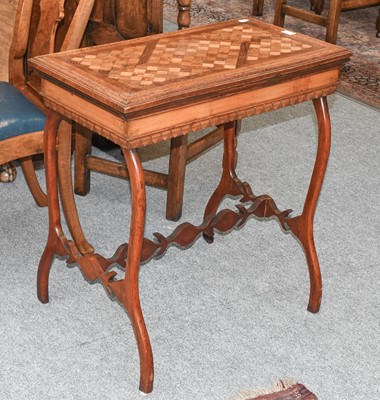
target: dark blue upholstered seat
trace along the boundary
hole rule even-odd
[[[17,89],[7,82],[0,82],[0,140],[3,140],[24,134],[44,130],[45,115],[20,92]]]

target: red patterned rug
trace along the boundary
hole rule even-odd
[[[231,398],[230,400],[297,400],[318,400],[316,396],[311,392],[303,385],[287,379],[283,380],[284,379],[276,381],[272,388],[268,389],[259,389],[247,390],[241,391]]]
[[[353,51],[353,58],[342,68],[338,91],[344,95],[380,109],[380,38],[376,38],[376,19],[379,14],[379,7],[368,7],[360,9],[342,12],[339,27],[337,44]],[[195,26],[227,19],[251,15],[253,0],[192,0],[191,14],[192,18],[191,26]],[[302,21],[288,16],[285,23],[286,28],[322,39],[324,39],[325,29],[316,25]],[[177,15],[177,0],[164,0],[165,10],[165,18],[175,22]],[[274,14],[274,0],[264,0],[264,12],[262,17],[255,17],[272,23]],[[292,0],[291,4],[307,7],[310,1],[300,0]]]

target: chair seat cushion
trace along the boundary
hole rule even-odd
[[[7,82],[0,82],[0,140],[3,140],[24,134],[44,130],[45,115],[17,89]]]

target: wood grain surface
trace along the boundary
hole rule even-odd
[[[14,21],[15,16],[15,12],[17,5],[17,0],[1,0],[0,3],[0,55],[1,53],[0,62],[0,80],[8,81],[8,57],[6,56],[8,53],[12,38]]]

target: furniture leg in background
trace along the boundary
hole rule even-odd
[[[351,10],[359,8],[380,5],[380,0],[330,0],[327,15],[321,15],[324,5],[324,0],[312,0],[311,7],[314,12],[288,4],[288,0],[276,0],[275,14],[274,19],[274,24],[280,26],[284,26],[285,16],[289,15],[295,18],[299,18],[308,22],[322,26],[326,28],[325,41],[335,44],[337,40],[338,30],[341,11]]]
[[[253,0],[253,5],[252,14],[256,16],[262,16],[263,14],[263,12],[264,0]]]

